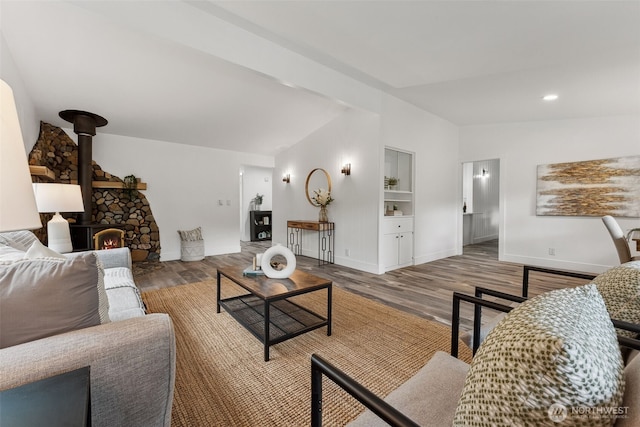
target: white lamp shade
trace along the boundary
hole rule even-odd
[[[33,183],[33,192],[35,196],[38,211],[45,213],[72,212],[83,212],[84,209],[80,185],[53,183]]]
[[[58,212],[81,212],[84,210],[81,190],[79,185],[52,183],[34,183],[33,188],[39,212],[55,212],[54,216],[47,224],[47,235],[48,247],[60,253],[67,253],[73,251],[70,235],[69,223]]]
[[[42,227],[36,206],[27,159],[12,89],[4,81],[0,79],[0,96],[1,100],[0,109],[0,232],[7,231],[34,229]]]

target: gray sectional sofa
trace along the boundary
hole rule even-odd
[[[175,374],[175,338],[171,320],[167,314],[146,314],[144,305],[133,279],[130,254],[127,248],[59,255],[42,246],[31,232],[0,233],[0,391],[89,365],[92,426],[170,426]],[[96,283],[86,287],[86,281]]]

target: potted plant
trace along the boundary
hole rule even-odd
[[[394,190],[395,190],[398,183],[399,179],[395,177],[388,177],[388,185],[389,189]]]
[[[137,185],[138,181],[137,177],[133,174],[131,174],[124,177],[123,182],[124,185],[123,188],[125,192],[129,198],[130,199],[137,195]]]
[[[319,218],[319,222],[328,222],[327,206],[334,200],[331,195],[329,191],[323,188],[318,189],[314,190],[314,195],[312,199],[320,208]]]
[[[257,193],[255,197],[251,200],[254,204],[254,210],[260,210],[264,195]]]

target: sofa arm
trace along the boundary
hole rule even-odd
[[[129,248],[117,248],[105,250],[96,250],[95,252],[102,263],[105,269],[109,268],[124,267],[132,269],[132,264],[131,253]]]
[[[175,374],[175,337],[171,320],[167,314],[152,314],[117,322],[113,322],[58,335],[6,348],[0,350],[0,391],[86,366],[90,366],[91,417],[93,426],[170,426]]]

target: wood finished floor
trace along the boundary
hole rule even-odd
[[[377,275],[336,265],[318,266],[315,258],[297,257],[297,268],[331,280],[336,286],[401,310],[446,324],[451,325],[452,295],[454,291],[472,294],[475,287],[480,286],[519,295],[522,279],[522,265],[498,261],[498,245],[497,240],[464,247],[464,254],[414,266],[408,267]],[[146,291],[207,280],[216,280],[216,268],[226,266],[249,266],[254,255],[265,250],[270,246],[270,242],[241,242],[241,253],[205,257],[205,260],[192,262],[172,261],[157,263],[135,263],[134,268],[134,278],[141,291]],[[530,275],[530,297],[557,288],[577,286],[588,282],[582,279],[567,278],[535,272]],[[461,329],[471,330],[472,307],[465,303],[461,309]],[[488,311],[485,318],[491,317]]]

